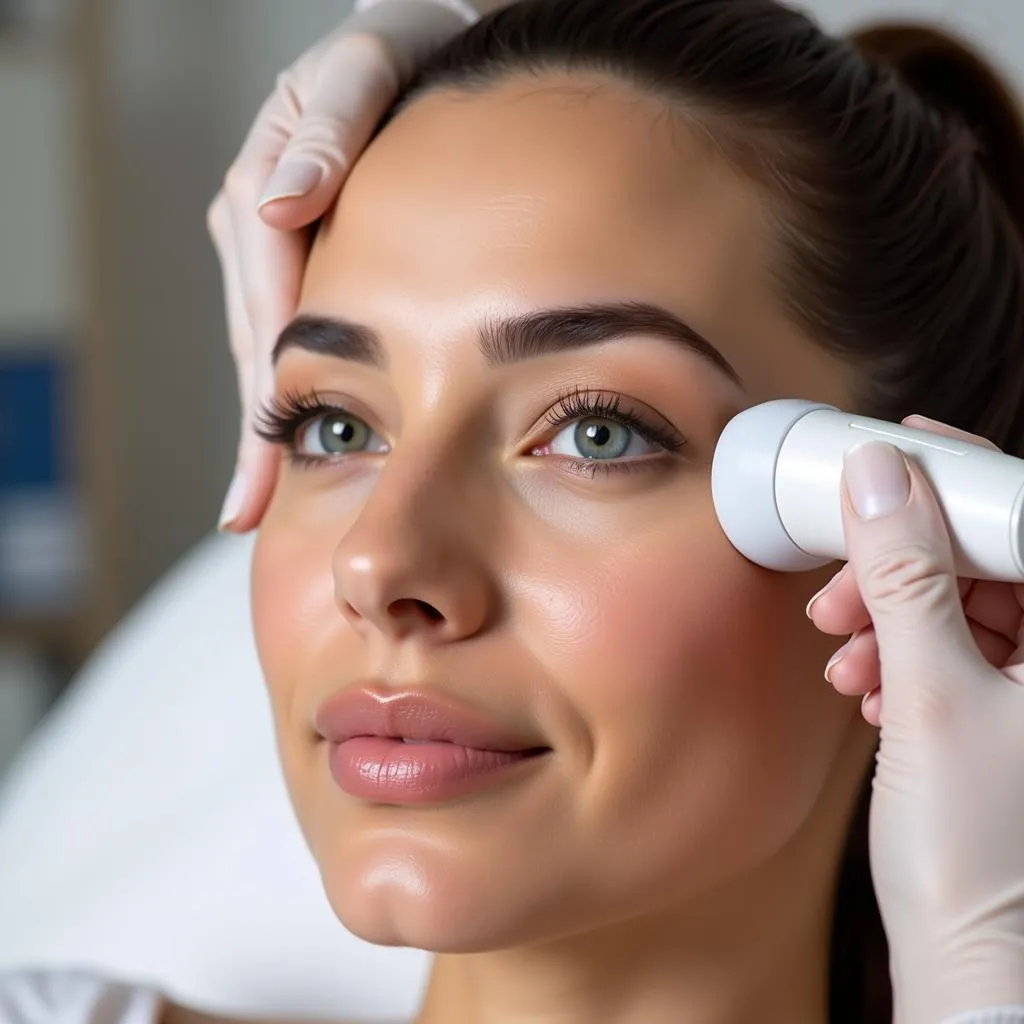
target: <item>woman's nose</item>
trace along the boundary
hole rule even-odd
[[[396,641],[415,637],[433,643],[449,643],[478,634],[495,612],[498,591],[484,563],[472,550],[465,531],[460,529],[452,508],[447,515],[437,501],[414,501],[405,506],[393,500],[385,510],[371,498],[359,517],[336,547],[333,566],[337,606],[354,629],[367,639],[375,633]]]

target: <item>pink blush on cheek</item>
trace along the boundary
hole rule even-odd
[[[850,711],[821,680],[813,628],[803,614],[802,588],[788,578],[753,567],[705,529],[678,540],[676,549],[654,548],[606,570],[602,580],[592,579],[591,598],[576,621],[579,634],[561,645],[557,663],[548,662],[548,670],[590,735],[583,761],[577,760],[580,804],[591,822],[613,823],[613,835],[645,837],[651,877],[663,870],[685,887],[715,884],[771,857],[806,821],[828,780],[850,718]]]
[[[751,669],[770,670],[772,640],[782,623],[778,595],[761,586],[744,565],[732,567],[714,551],[714,545],[694,543],[678,546],[675,552],[660,550],[641,557],[622,572],[611,572],[603,583],[592,580],[592,596],[586,617],[586,642],[576,645],[585,655],[591,679],[605,679],[616,695],[634,701],[638,693],[659,703],[686,702],[685,692],[699,685],[698,679],[718,687],[753,689],[754,700],[759,689],[750,677]],[[584,629],[584,616],[580,614],[576,626]]]
[[[801,758],[802,732],[816,728],[837,706],[826,688],[815,687],[825,646],[803,614],[804,598],[800,581],[758,569],[737,554],[703,510],[690,516],[686,530],[669,537],[664,534],[619,548],[586,576],[570,589],[563,581],[575,578],[568,566],[547,592],[547,668],[572,703],[600,737],[632,736],[635,743],[706,742],[711,733],[765,755]]]

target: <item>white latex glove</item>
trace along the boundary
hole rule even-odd
[[[152,990],[99,979],[80,972],[26,971],[22,972],[0,972],[0,1024],[158,1024],[165,1004],[164,1000]]]
[[[897,1021],[903,1024],[934,1024],[965,1011],[996,1005],[1020,1007],[1020,1016],[1000,1016],[992,1020],[1024,1020],[1024,628],[1024,586],[956,579],[946,524],[929,485],[917,467],[890,445],[875,442],[849,453],[844,473],[844,515],[849,563],[807,609],[817,627],[830,634],[854,634],[839,658],[831,660],[826,675],[839,692],[863,696],[864,717],[881,728],[870,816],[870,852],[873,880],[889,942]],[[912,416],[907,424],[984,445],[986,440]]]
[[[230,341],[238,375],[242,409],[241,435],[236,473],[221,513],[221,526],[241,533],[259,524],[276,480],[279,453],[253,433],[253,413],[272,387],[270,355],[277,336],[295,312],[309,241],[300,229],[320,217],[334,201],[345,178],[403,85],[423,59],[465,28],[477,16],[474,7],[460,0],[365,0],[335,33],[314,46],[278,77],[276,89],[263,106],[208,213],[208,226],[222,266]],[[503,6],[502,0],[479,0],[478,11]]]

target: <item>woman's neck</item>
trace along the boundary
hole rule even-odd
[[[824,1024],[827,1020],[828,958],[832,906],[809,902],[805,894],[828,892],[832,875],[814,880],[804,877],[774,878],[774,886],[745,887],[687,913],[608,926],[600,932],[534,947],[488,953],[438,956],[418,1024],[731,1024]]]

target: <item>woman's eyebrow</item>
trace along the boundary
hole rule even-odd
[[[480,347],[489,365],[498,366],[639,335],[656,336],[677,344],[709,361],[738,385],[743,386],[740,376],[718,349],[680,318],[660,306],[636,301],[627,301],[540,310],[488,323],[481,332]]]
[[[341,319],[317,315],[301,315],[294,318],[281,332],[275,344],[272,354],[272,361],[275,365],[286,350],[297,349],[371,366],[383,368],[387,365],[386,352],[378,334],[372,328]]]
[[[638,335],[656,336],[675,343],[707,360],[742,388],[742,379],[722,353],[680,318],[658,305],[631,301],[538,310],[512,317],[495,319],[484,324],[479,337],[479,346],[488,364],[495,367]],[[294,348],[375,367],[387,368],[387,353],[379,335],[370,327],[342,319],[316,315],[303,315],[295,318],[281,333],[273,351],[274,363],[289,349]]]

